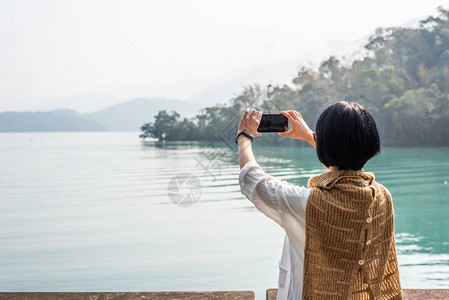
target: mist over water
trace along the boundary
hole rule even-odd
[[[189,142],[140,142],[137,132],[78,132],[74,133],[0,133],[0,291],[150,291],[173,290],[254,290],[258,299],[264,299],[266,289],[277,286],[278,262],[281,253],[284,234],[282,228],[259,212],[240,192],[238,181],[239,171],[236,152],[224,145],[210,147],[207,143]],[[382,155],[371,160],[363,170],[375,172],[377,181],[387,187],[392,194],[395,207],[395,229],[402,288],[440,288],[449,286],[449,198],[449,148],[384,148]],[[253,148],[257,161],[271,175],[298,185],[306,185],[309,177],[324,171],[312,148],[265,147],[256,141]],[[181,173],[193,174],[202,183],[198,202],[186,207],[177,206],[171,201],[167,190],[170,180]],[[209,158],[219,155],[225,161],[205,158],[205,152]]]

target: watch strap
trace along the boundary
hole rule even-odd
[[[238,144],[237,140],[240,135],[244,135],[249,138],[252,143],[254,137],[249,133],[245,130],[243,130],[241,131],[237,134],[235,139],[235,143]]]

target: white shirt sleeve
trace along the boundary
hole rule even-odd
[[[246,196],[260,211],[283,227],[283,220],[286,213],[300,219],[305,217],[306,202],[310,192],[310,188],[293,185],[283,180],[280,180],[264,172],[257,162],[253,161],[248,161],[240,171],[239,182],[242,194]]]

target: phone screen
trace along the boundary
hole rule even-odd
[[[259,132],[284,132],[288,130],[288,119],[283,115],[279,113],[280,114],[267,114],[263,113],[261,121],[257,130]]]

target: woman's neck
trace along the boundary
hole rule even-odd
[[[326,167],[329,171],[333,172],[335,171],[339,171],[339,168],[336,166],[328,166],[330,167]],[[362,171],[363,173],[363,169],[360,169],[356,171]],[[349,169],[349,171],[354,171],[350,169]]]

